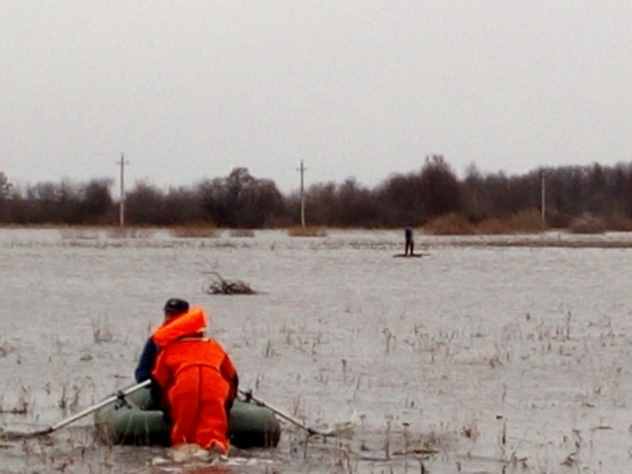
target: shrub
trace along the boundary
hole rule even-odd
[[[229,235],[232,237],[236,237],[240,238],[242,237],[246,237],[250,238],[255,237],[255,233],[254,230],[250,229],[231,229]]]
[[[155,229],[144,227],[109,227],[106,233],[107,237],[115,239],[118,238],[144,239],[152,237],[155,233]]]
[[[424,231],[431,234],[438,235],[470,235],[475,233],[475,228],[463,215],[455,213],[450,213],[436,218],[424,225]]]
[[[93,240],[98,238],[98,230],[94,228],[84,227],[67,227],[69,226],[58,229],[62,239],[67,240]]]
[[[593,234],[602,233],[606,231],[606,225],[603,219],[595,217],[590,215],[586,215],[575,219],[571,222],[569,229],[570,232],[578,234]]]
[[[328,234],[324,228],[315,226],[308,226],[306,227],[296,226],[294,227],[288,228],[287,232],[289,236],[294,237],[324,237]]]
[[[632,231],[632,219],[619,214],[608,217],[605,224],[608,230],[616,231],[620,231],[627,232]]]
[[[552,210],[546,212],[546,224],[548,227],[562,229],[567,228],[570,226],[573,219],[569,214],[562,213],[556,210]]]
[[[174,237],[181,238],[213,238],[218,237],[219,233],[215,225],[211,224],[198,224],[200,225],[180,226],[176,226],[169,229],[170,234]]]
[[[476,225],[475,233],[480,234],[485,234],[489,235],[494,234],[505,234],[510,232],[507,222],[501,220],[497,218],[489,218],[482,221]]]
[[[540,232],[544,230],[544,228],[540,211],[536,209],[527,209],[514,214],[509,218],[508,226],[512,232]]]

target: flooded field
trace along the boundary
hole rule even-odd
[[[213,318],[210,333],[223,343],[238,367],[242,389],[251,388],[261,398],[316,428],[339,428],[339,436],[323,440],[286,425],[277,450],[236,451],[227,462],[175,461],[165,449],[109,446],[96,441],[90,416],[48,437],[16,443],[0,441],[0,472],[173,473],[459,473],[629,473],[632,457],[632,294],[628,270],[632,265],[632,237],[624,234],[574,239],[558,234],[519,240],[516,247],[503,245],[517,238],[499,238],[503,247],[483,238],[416,238],[416,250],[429,254],[419,259],[392,258],[403,249],[402,232],[334,231],[321,238],[293,238],[280,231],[256,231],[254,237],[176,238],[161,230],[123,238],[109,238],[103,230],[0,229],[0,377],[0,425],[6,430],[39,430],[131,383],[138,355],[152,327],[161,320],[164,300],[174,295],[203,306]],[[222,296],[206,294],[212,272],[246,282],[260,294],[249,296]]]

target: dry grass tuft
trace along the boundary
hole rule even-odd
[[[0,340],[0,358],[3,358],[15,351],[15,347],[6,341],[2,340]]]
[[[169,229],[170,234],[174,237],[181,238],[215,238],[219,236],[218,228],[213,224],[199,224],[201,225],[180,226],[176,226]]]
[[[0,400],[0,414],[25,415],[31,412],[34,403],[33,398],[31,387],[22,385],[17,399],[14,406],[9,408],[3,406],[3,396]]]
[[[498,218],[492,218],[486,219],[476,224],[472,224],[467,218],[460,214],[452,213],[438,217],[427,223],[424,227],[424,231],[430,234],[437,235],[469,235],[480,234],[487,235],[521,233],[533,233],[545,231],[540,214],[537,209],[528,209],[514,214],[509,217],[504,219]]]
[[[306,227],[296,226],[294,227],[288,228],[287,232],[290,237],[323,237],[327,236],[326,229],[321,227],[315,226],[308,226]]]
[[[506,219],[492,218],[486,219],[477,224],[475,230],[477,234],[491,235],[496,234],[529,233],[536,233],[545,231],[540,212],[536,209],[529,209],[518,212]]]
[[[461,435],[475,442],[479,439],[481,434],[477,422],[474,420],[469,423],[464,425],[463,425],[460,431]]]
[[[628,232],[632,231],[632,219],[622,215],[614,215],[606,218],[606,223],[607,229],[614,231]]]
[[[114,338],[110,323],[108,320],[96,319],[91,320],[93,340],[96,344],[107,343],[112,342]]]
[[[430,234],[437,235],[470,235],[475,233],[475,228],[463,215],[455,213],[450,213],[436,218],[424,225],[424,231]]]
[[[497,218],[489,218],[482,221],[476,225],[475,233],[479,234],[488,235],[506,234],[510,232],[509,227],[507,223]]]
[[[514,214],[508,219],[508,226],[512,232],[524,232],[528,233],[541,232],[545,230],[543,225],[542,218],[540,211],[536,209],[527,209]]]
[[[59,229],[60,236],[64,240],[94,240],[98,239],[98,229],[86,227],[64,227]]]
[[[595,217],[588,215],[575,219],[572,221],[569,227],[569,232],[577,234],[598,234],[606,232],[606,224],[603,219]]]
[[[155,229],[148,228],[144,227],[111,227],[107,229],[106,234],[108,238],[117,239],[117,238],[132,239],[144,239],[151,238],[155,233]]]
[[[255,233],[254,230],[250,229],[233,229],[229,232],[230,237],[244,238],[250,238],[255,237]]]

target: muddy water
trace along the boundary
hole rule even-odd
[[[585,473],[627,473],[632,465],[632,417],[629,407],[632,384],[632,294],[626,272],[632,263],[632,254],[626,249],[486,248],[459,246],[457,240],[417,239],[427,257],[412,259],[391,258],[401,250],[401,235],[395,232],[333,232],[326,238],[298,239],[275,231],[257,232],[255,238],[175,239],[163,232],[127,239],[110,239],[101,231],[0,230],[0,350],[1,402],[4,413],[26,407],[27,414],[0,414],[1,427],[28,431],[48,425],[130,383],[135,361],[152,325],[160,320],[161,306],[169,296],[180,296],[205,307],[212,316],[211,333],[224,343],[238,367],[243,388],[253,388],[260,397],[319,428],[340,428],[340,436],[323,442],[287,426],[278,450],[236,452],[229,461],[210,463],[172,461],[166,449],[111,447],[95,442],[89,417],[47,439],[21,443],[0,443],[1,472],[209,472],[251,473],[280,472]],[[205,292],[212,271],[247,282],[261,294],[250,296],[212,296]]]

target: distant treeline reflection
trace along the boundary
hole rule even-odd
[[[330,182],[313,184],[306,189],[306,216],[309,225],[340,227],[383,227],[420,226],[443,220],[463,228],[484,223],[493,228],[493,223],[515,221],[518,215],[540,216],[544,202],[547,227],[569,227],[579,220],[592,219],[611,230],[630,230],[632,219],[632,162],[614,165],[566,166],[536,169],[525,174],[508,176],[502,172],[483,174],[473,164],[468,167],[464,179],[459,179],[445,159],[437,155],[428,157],[417,172],[390,175],[372,189],[350,178],[341,183]],[[253,177],[246,168],[235,168],[228,176],[205,180],[191,186],[175,187],[164,190],[147,182],[138,182],[126,193],[126,224],[162,226],[209,224],[221,227],[242,228],[282,227],[295,225],[300,219],[300,196],[298,192],[283,195],[272,180]],[[118,201],[112,196],[113,180],[109,178],[95,179],[82,183],[67,181],[38,183],[22,187],[12,186],[9,177],[0,172],[0,224],[42,224],[107,225],[118,223]]]

